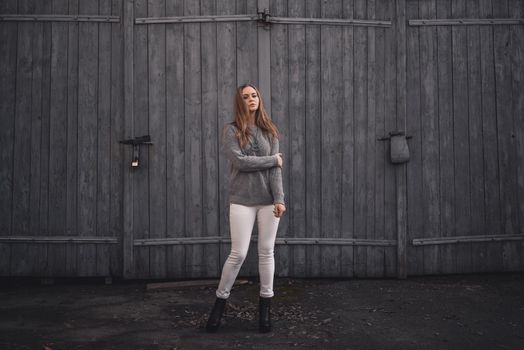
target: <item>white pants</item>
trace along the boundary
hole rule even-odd
[[[248,252],[253,226],[256,218],[258,225],[258,249],[260,284],[260,297],[271,297],[274,295],[273,290],[273,282],[275,266],[274,259],[274,248],[279,220],[273,213],[274,205],[252,207],[235,204],[230,204],[230,219],[231,251],[223,267],[221,278],[216,294],[217,298],[227,299],[237,276]]]

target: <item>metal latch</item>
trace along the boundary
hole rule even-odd
[[[410,158],[410,154],[408,145],[407,140],[413,137],[408,135],[403,131],[391,131],[388,136],[376,139],[379,141],[383,141],[390,140],[390,158],[392,163],[397,164],[408,162]]]
[[[140,145],[154,145],[152,144],[150,135],[146,135],[144,136],[136,137],[133,139],[128,139],[119,141],[119,143],[124,144],[129,144],[133,146],[133,154],[131,166],[134,167],[138,167],[139,165],[139,153]]]

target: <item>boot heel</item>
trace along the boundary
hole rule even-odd
[[[226,303],[226,299],[217,298],[214,305],[208,320],[206,327],[206,331],[210,333],[213,333],[217,331],[220,325],[221,320],[225,307]]]
[[[260,333],[266,333],[271,332],[272,328],[271,319],[271,310],[270,312],[271,304],[271,298],[266,298],[260,297],[259,302],[259,329]]]

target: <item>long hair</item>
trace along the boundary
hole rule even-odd
[[[270,135],[273,137],[278,137],[279,133],[277,128],[270,118],[264,106],[262,97],[258,89],[254,86],[250,84],[245,84],[239,87],[238,86],[235,96],[235,112],[234,123],[236,127],[236,135],[239,140],[241,146],[243,147],[248,143],[251,132],[248,126],[249,114],[249,110],[243,99],[242,92],[248,86],[253,88],[257,93],[259,100],[259,106],[255,113],[255,123],[266,135]]]

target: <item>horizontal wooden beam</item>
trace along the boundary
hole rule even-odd
[[[370,20],[348,19],[340,19],[318,18],[302,18],[282,17],[278,17],[268,16],[266,22],[278,24],[298,24],[321,25],[350,26],[382,27],[391,27],[391,21],[379,20]]]
[[[4,14],[0,14],[0,21],[30,22],[94,22],[111,23],[120,22],[120,16],[81,15],[48,15],[40,14],[22,15]]]
[[[412,239],[412,246],[438,245],[447,244],[470,243],[487,242],[510,241],[517,241],[524,240],[524,234],[513,234],[509,235],[480,235],[464,236],[448,237],[426,238]]]
[[[155,17],[135,18],[135,24],[160,24],[177,23],[181,24],[188,23],[198,23],[221,22],[237,22],[256,21],[260,19],[260,15],[231,15],[227,16],[187,16],[165,17]]]
[[[377,240],[355,239],[331,238],[280,238],[276,240],[276,244],[281,245],[342,245],[346,246],[350,245],[357,246],[396,246],[396,240]],[[226,237],[216,236],[212,236],[208,237],[193,237],[171,238],[145,239],[134,239],[134,246],[151,246],[174,245],[208,244],[231,243],[230,239]],[[256,242],[257,238],[253,237],[251,241]]]
[[[419,19],[409,20],[408,22],[410,26],[441,26],[464,25],[520,25],[524,24],[524,18],[501,18],[497,19]]]
[[[396,246],[398,241],[394,240],[378,240],[356,239],[332,238],[283,238],[276,240],[276,244],[293,245],[328,245],[361,246]]]
[[[118,239],[114,237],[88,237],[66,236],[0,236],[0,243],[23,243],[30,244],[34,243],[55,244],[70,244],[68,243],[77,244],[114,244],[118,243]]]
[[[257,21],[265,23],[284,24],[324,25],[347,26],[360,26],[383,27],[391,27],[391,21],[371,20],[345,19],[313,18],[276,17],[268,15],[263,16],[260,14],[255,15],[235,15],[213,16],[188,16],[166,17],[147,17],[135,19],[135,24],[167,24],[172,23],[177,24],[221,22],[234,22]]]

